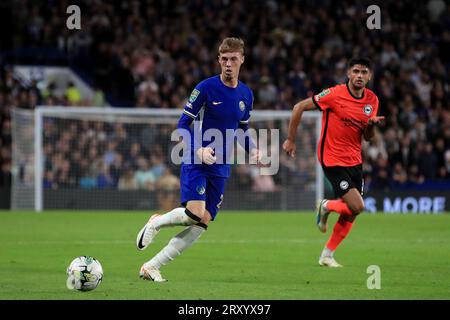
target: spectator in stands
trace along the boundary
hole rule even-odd
[[[151,171],[153,175],[156,180],[160,178],[166,170],[166,166],[165,161],[161,153],[152,153],[151,158],[150,156],[151,166],[150,171]]]
[[[156,183],[156,187],[158,203],[158,210],[162,212],[168,212],[179,203],[179,193],[180,183],[179,178],[171,173],[170,169],[164,168],[162,175],[159,178]]]
[[[153,173],[150,169],[148,163],[148,162],[144,157],[140,156],[137,161],[138,167],[134,177],[136,181],[138,188],[151,191],[154,190],[156,179]]]
[[[444,155],[445,161],[446,177],[448,178],[450,175],[450,150],[447,150],[445,153],[445,157]],[[444,176],[442,173],[441,176]]]
[[[43,184],[44,189],[56,189],[57,187],[55,183],[54,182],[54,176],[52,171],[50,170],[46,170],[44,174],[43,183]]]
[[[418,185],[423,184],[425,180],[424,176],[420,171],[418,165],[414,163],[409,168],[408,179],[408,183],[410,187],[414,187]]]
[[[134,172],[131,167],[127,167],[126,169],[125,167],[124,174],[119,178],[118,185],[118,190],[137,190],[138,188],[138,184],[135,178]]]
[[[117,145],[116,141],[112,140],[113,141],[107,141],[107,146],[105,152],[103,156],[103,163],[107,165],[105,166],[110,166],[114,161],[116,158],[118,154],[116,150],[117,146]]]
[[[400,162],[396,162],[398,163],[395,163],[392,175],[392,186],[395,187],[400,188],[405,187],[408,179],[407,174],[402,165]]]
[[[277,187],[274,180],[273,175],[263,175],[259,174],[259,172],[258,168],[253,168],[251,169],[252,181],[252,191],[257,192],[273,192],[279,190],[279,189],[278,185]]]
[[[71,105],[77,105],[81,102],[82,96],[81,98],[81,93],[79,90],[72,81],[69,81],[67,87],[66,92],[65,94],[67,99]]]
[[[105,163],[103,163],[101,170],[97,177],[97,188],[102,189],[109,189],[114,187],[114,181],[111,175],[110,174],[108,165]]]
[[[438,166],[438,160],[436,155],[433,151],[433,144],[429,142],[428,141],[425,145],[424,149],[419,155],[418,160],[418,164],[420,171],[424,176],[424,178],[429,180],[433,180],[436,178]]]
[[[123,155],[119,153],[115,156],[113,163],[112,163],[109,168],[109,172],[113,181],[113,186],[117,189],[118,185],[121,175],[122,176],[124,172],[124,168]]]
[[[80,179],[79,183],[81,188],[84,189],[91,189],[96,188],[97,184],[97,180],[96,177],[93,172],[89,172],[91,171],[89,170],[85,172]]]
[[[278,96],[277,88],[270,81],[269,77],[267,76],[263,76],[260,80],[260,86],[257,93],[258,97],[258,102],[261,106],[262,108],[266,109],[270,109],[272,105],[273,105],[277,102]]]

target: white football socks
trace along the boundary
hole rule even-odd
[[[327,206],[327,205],[329,201],[330,200],[326,200],[323,205],[324,209],[327,211],[329,211],[328,207]]]
[[[200,218],[194,215],[188,210],[184,208],[178,207],[167,213],[159,216],[153,219],[153,223],[154,227],[158,230],[161,228],[171,226],[177,226],[182,225],[187,226],[195,224],[199,222]]]
[[[181,232],[171,239],[167,245],[157,254],[150,260],[143,265],[146,267],[153,267],[159,269],[162,265],[166,265],[169,261],[173,260],[185,250],[191,246],[203,233],[206,229],[206,225],[201,224],[204,226],[197,225],[193,225],[186,228]]]
[[[322,258],[325,257],[333,257],[334,251],[331,250],[326,247],[325,247],[322,252],[321,256]]]

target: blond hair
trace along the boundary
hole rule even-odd
[[[244,42],[241,38],[229,37],[230,38],[225,38],[222,42],[219,47],[219,54],[230,52],[238,52],[242,53],[243,56],[244,54]]]

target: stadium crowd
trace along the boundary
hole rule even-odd
[[[374,79],[371,86],[380,99],[380,114],[387,118],[386,124],[377,132],[373,142],[364,146],[366,186],[370,189],[387,190],[409,188],[450,188],[450,80],[450,4],[440,0],[432,0],[415,3],[413,10],[409,1],[384,1],[379,3],[382,11],[381,30],[369,30],[366,26],[366,7],[376,1],[363,1],[356,5],[351,1],[233,1],[229,0],[197,1],[119,1],[80,1],[82,30],[67,30],[62,13],[69,4],[66,0],[52,4],[47,1],[16,1],[12,16],[17,23],[12,44],[17,48],[53,49],[64,53],[77,69],[82,70],[105,95],[113,105],[141,108],[182,108],[186,99],[197,82],[218,72],[216,54],[219,41],[229,35],[241,36],[246,42],[246,60],[239,78],[252,88],[255,94],[255,109],[287,110],[300,100],[319,92],[324,88],[345,81],[346,61],[350,56],[366,56],[372,59],[374,67]],[[76,185],[101,188],[154,188],[159,178],[166,176],[172,182],[177,169],[163,162],[168,159],[164,144],[149,144],[125,126],[81,123],[55,133],[45,146],[46,166],[44,185],[48,188]],[[9,184],[11,167],[11,108],[31,109],[38,105],[72,105],[68,95],[55,96],[49,87],[42,91],[33,83],[26,87],[15,78],[11,68],[4,61],[0,70],[0,111],[1,127],[0,146],[1,184]],[[245,168],[239,169],[233,183],[250,186],[259,191],[274,191],[281,186],[277,177],[261,180]],[[281,155],[281,175],[306,179],[315,166],[301,157],[302,149],[293,168]],[[51,64],[44,56],[36,56],[34,63]],[[121,136],[134,137],[121,149]],[[74,104],[89,106],[96,102],[83,99]],[[49,135],[58,127],[49,122]],[[7,63],[21,63],[19,55]]]

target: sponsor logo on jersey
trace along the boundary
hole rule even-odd
[[[200,93],[200,91],[196,89],[194,89],[189,98],[189,102],[192,103],[195,101]]]
[[[222,101],[213,101],[212,104],[215,105],[219,105],[223,103]]]

